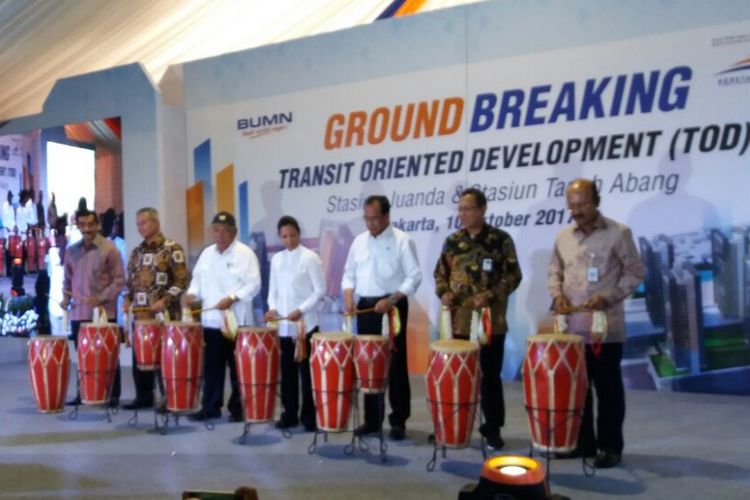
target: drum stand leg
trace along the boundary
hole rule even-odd
[[[75,401],[74,409],[70,412],[68,416],[69,420],[73,420],[77,419],[78,414],[79,410],[80,398],[80,371],[81,370],[77,369],[76,385],[76,389],[77,395],[74,401]]]
[[[110,402],[112,390],[112,386],[110,383],[105,392],[105,401],[103,405],[105,412],[105,417],[108,423],[112,423],[112,415],[117,413],[117,408],[110,408]],[[68,417],[71,421],[77,418],[79,412],[80,386],[80,370],[78,370],[77,391],[78,396],[74,408],[70,413]],[[105,381],[112,370],[102,371],[105,375]],[[95,377],[101,372],[97,370],[93,372]]]
[[[382,397],[379,398],[378,410],[381,420],[379,432],[379,451],[381,462],[387,462],[387,457],[386,453],[387,451],[387,444],[384,439],[384,434],[383,425],[385,410],[385,390],[381,393]],[[387,381],[386,384],[387,387]]]
[[[354,430],[359,426],[359,407],[358,403],[359,395],[359,390],[353,389],[351,396],[351,420],[352,434],[350,443],[344,447],[343,452],[347,455],[353,455],[355,447],[355,442],[359,439],[359,447],[361,451],[369,451],[369,446],[363,436],[356,436]],[[381,427],[381,433],[382,431],[382,425]]]

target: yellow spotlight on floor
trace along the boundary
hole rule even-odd
[[[506,499],[529,500],[545,500],[550,498],[544,466],[538,461],[530,457],[506,455],[492,457],[485,461],[481,473],[479,483],[474,485],[468,485],[459,492],[458,500],[479,500],[501,498]]]

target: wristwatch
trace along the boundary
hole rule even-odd
[[[229,295],[229,298],[233,301],[231,302],[236,302],[238,301],[238,297],[233,293]]]

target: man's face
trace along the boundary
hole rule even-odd
[[[160,229],[160,223],[148,213],[145,212],[138,215],[136,222],[137,228],[140,235],[144,240],[149,240],[156,235],[157,235]]]
[[[458,216],[464,228],[471,229],[481,227],[484,222],[484,215],[487,207],[479,208],[476,202],[474,195],[468,194],[460,198],[458,206]]]
[[[94,214],[89,214],[89,215],[78,217],[76,221],[77,226],[81,232],[84,244],[87,245],[91,245],[99,230],[99,223]]]
[[[567,205],[573,219],[579,227],[589,226],[597,218],[598,211],[593,201],[593,193],[590,186],[585,186],[574,184],[566,191]]]
[[[212,224],[212,230],[213,240],[220,252],[224,252],[233,241],[236,234],[236,228],[229,227],[225,224],[218,223],[216,224]]]
[[[380,203],[377,201],[364,206],[364,218],[366,226],[371,235],[376,237],[386,229],[389,223],[389,214],[381,214],[381,210]]]
[[[287,250],[294,250],[299,245],[300,241],[300,234],[293,225],[283,225],[279,231],[279,237],[282,243]]]

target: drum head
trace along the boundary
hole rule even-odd
[[[273,327],[257,326],[239,326],[238,329],[238,335],[244,333],[252,333],[250,332],[258,333],[277,334],[277,329]]]
[[[479,350],[479,345],[475,342],[466,340],[454,339],[444,339],[440,340],[434,341],[430,344],[430,350],[445,353],[462,353],[471,352]]]
[[[343,342],[341,341],[353,340],[354,336],[352,334],[345,332],[321,332],[319,333],[315,333],[312,337],[313,340],[326,341]]]
[[[134,322],[136,327],[139,325],[149,326],[152,325],[161,325],[163,322],[159,320],[155,319],[138,319]]]
[[[555,342],[564,343],[583,343],[583,337],[579,335],[571,334],[561,334],[540,334],[529,336],[527,339],[527,343],[534,343],[538,342],[543,343]]]
[[[365,334],[361,335],[356,335],[355,342],[369,342],[382,343],[386,343],[390,340],[389,337],[381,335],[374,335]]]

